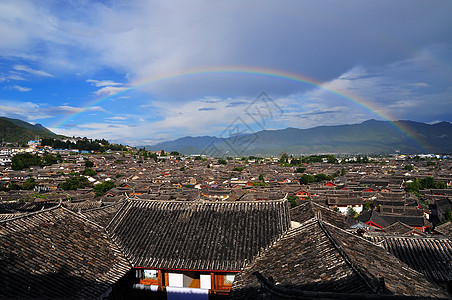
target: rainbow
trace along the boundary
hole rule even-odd
[[[135,83],[114,94],[95,99],[89,103],[78,112],[70,115],[54,125],[54,128],[58,128],[64,125],[69,121],[84,113],[91,108],[109,100],[119,97],[130,92],[159,82],[180,78],[206,75],[223,74],[259,76],[264,77],[299,83],[326,91],[331,94],[346,100],[370,112],[379,118],[390,122],[393,127],[409,139],[422,150],[426,149],[415,137],[411,129],[398,122],[396,123],[394,118],[387,112],[378,107],[368,100],[348,92],[340,91],[325,87],[323,83],[315,79],[302,75],[281,70],[257,67],[241,66],[227,66],[217,67],[209,67],[190,69],[173,73],[160,74]]]

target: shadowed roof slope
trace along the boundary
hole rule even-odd
[[[73,213],[61,207],[58,207],[17,218],[0,222],[0,298],[79,299],[89,299],[96,298],[105,292],[118,280],[132,268],[119,249],[109,238],[103,229],[78,217]]]
[[[87,219],[105,228],[110,222],[112,220],[119,210],[125,203],[124,201],[118,201],[118,202],[97,208],[87,210],[81,213],[80,214]]]
[[[431,279],[435,281],[442,282],[452,281],[452,242],[449,238],[433,236],[435,237],[423,237],[391,236],[368,236],[367,239],[379,244],[392,254],[407,264],[414,269],[418,270]]]
[[[313,217],[295,229],[290,230],[268,249],[247,266],[237,276],[232,288],[230,298],[235,299],[261,299],[263,291],[259,282],[253,273],[257,271],[267,278],[272,276],[278,287],[290,290],[339,293],[343,296],[350,293],[357,294],[373,294],[383,290],[389,294],[411,296],[422,296],[444,298],[448,298],[447,294],[438,286],[432,283],[421,274],[406,265],[380,247],[366,240],[351,234],[337,227]],[[384,289],[381,284],[380,278],[384,278]]]
[[[291,220],[299,223],[303,223],[308,220],[314,217],[318,213],[320,212],[322,216],[322,219],[332,224],[343,229],[347,229],[348,227],[345,216],[339,212],[337,212],[325,206],[316,203],[312,201],[303,201],[302,203],[294,208],[290,209]]]
[[[239,271],[246,262],[251,260],[262,250],[267,247],[289,228],[290,224],[289,211],[287,201],[243,202],[212,202],[204,203],[165,201],[129,200],[110,224],[107,229],[115,241],[119,244],[135,267],[141,267],[175,269],[210,270]]]

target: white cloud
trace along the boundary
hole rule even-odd
[[[60,106],[48,106],[43,104],[39,104],[31,102],[27,102],[11,101],[0,100],[0,110],[3,116],[9,116],[14,118],[19,116],[21,119],[30,120],[46,119],[53,118],[60,115],[71,115],[82,112],[86,111],[90,111],[105,112],[103,108],[96,106],[87,108],[75,107],[66,105]]]
[[[22,71],[33,75],[45,77],[53,77],[53,75],[47,72],[41,70],[37,70],[24,65],[13,65],[13,69],[17,71]]]
[[[122,87],[106,86],[107,87],[102,87],[102,88],[94,92],[97,96],[99,96],[110,95],[108,96],[114,95],[127,89],[126,87]]]
[[[118,83],[110,80],[100,80],[102,81],[91,79],[89,79],[85,81],[88,82],[97,87],[114,86],[122,85],[122,83]]]
[[[119,116],[115,116],[115,117],[106,118],[106,120],[116,120],[123,121],[121,120],[126,120],[129,118]]]
[[[31,88],[19,86],[20,85],[13,85],[15,86],[10,86],[4,87],[8,89],[13,89],[18,91],[21,92],[28,92],[32,90]]]

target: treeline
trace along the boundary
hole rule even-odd
[[[114,144],[110,144],[107,140],[103,139],[97,139],[93,140],[85,138],[77,140],[75,143],[68,140],[64,141],[59,139],[47,138],[43,138],[41,141],[41,146],[49,146],[55,149],[74,149],[82,151],[95,151],[104,152],[108,150],[117,151],[126,150],[125,146]]]
[[[335,164],[339,162],[338,161],[337,158],[333,155],[328,154],[322,155],[314,155],[296,158],[293,157],[288,155],[287,153],[283,153],[280,157],[279,162],[287,166],[298,166],[303,164],[316,163],[326,161],[327,163],[331,163]]]
[[[302,174],[300,178],[300,184],[306,184],[325,181],[330,181],[334,179],[336,174],[331,175],[327,175],[323,173],[319,173],[314,175]]]
[[[34,166],[39,166],[41,167],[51,165],[56,163],[62,158],[58,155],[48,154],[48,153],[41,156],[37,154],[23,153],[15,155],[12,159],[12,170],[20,170]]]
[[[408,182],[406,185],[406,189],[408,192],[419,193],[419,190],[432,189],[445,189],[447,188],[447,184],[441,181],[438,181],[433,178],[435,177],[426,177],[421,179],[415,178],[412,182]]]
[[[34,189],[37,185],[34,178],[28,178],[22,185],[12,182],[10,183],[6,186],[0,186],[0,191],[4,191],[7,192],[13,190],[30,190]]]
[[[68,178],[63,182],[59,184],[59,188],[66,190],[74,190],[92,187],[96,197],[100,197],[104,195],[109,190],[116,187],[115,183],[111,181],[104,181],[103,183],[94,185],[94,187],[85,176],[81,176],[79,173]]]

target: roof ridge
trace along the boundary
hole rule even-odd
[[[0,223],[5,223],[5,222],[19,219],[34,215],[46,212],[62,207],[63,207],[62,204],[61,198],[58,204],[59,205],[54,206],[49,208],[43,209],[36,211],[21,214],[15,217],[10,218],[8,219],[0,220]]]
[[[165,200],[149,199],[133,198],[127,197],[127,201],[155,202],[162,203],[176,203],[193,204],[191,205],[199,204],[197,205],[204,204],[241,204],[266,203],[282,203],[286,201],[288,201],[287,200],[283,198],[275,200],[255,201],[257,200],[251,201],[225,201],[217,202],[219,201],[213,202],[214,201],[199,202],[193,201],[171,200]]]
[[[101,229],[103,229],[104,228],[100,225],[88,219],[83,215],[72,211],[62,206],[61,208],[65,211],[70,213],[77,217],[83,221],[90,223],[92,225]]]
[[[376,286],[368,276],[367,276],[356,266],[355,265],[347,254],[341,246],[334,238],[325,226],[321,218],[321,214],[319,210],[317,220],[319,226],[336,249],[343,258],[344,260],[350,267],[366,284],[374,293],[378,293],[378,286]]]

